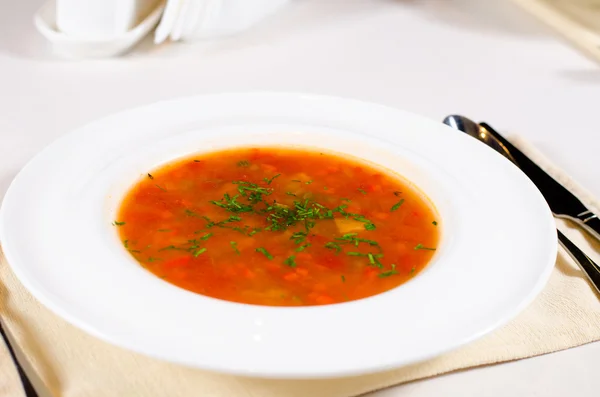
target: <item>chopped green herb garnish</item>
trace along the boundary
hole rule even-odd
[[[394,191],[393,194],[398,197],[399,196],[403,193],[399,191]]]
[[[367,255],[371,264],[374,265],[375,263],[375,259],[373,255],[371,254],[373,253],[368,253]]]
[[[164,188],[157,184],[154,185],[159,188],[161,190],[166,192],[167,190]]]
[[[238,232],[242,234],[246,234],[248,227],[246,224],[245,228],[238,227],[238,226],[230,228],[233,230]],[[223,227],[225,227],[224,225]]]
[[[287,191],[286,194],[287,195],[296,197],[297,195],[291,192]]]
[[[149,179],[153,180],[155,178],[149,173],[146,175],[150,178]]]
[[[297,244],[300,244],[305,241],[307,237],[307,233],[305,232],[294,232],[290,238],[290,239],[295,240],[293,241]]]
[[[383,278],[388,277],[399,273],[398,272],[396,269],[396,265],[394,264],[391,265],[391,270],[386,271],[379,274],[378,277]],[[414,268],[413,269],[414,271]],[[411,271],[412,273],[412,270]]]
[[[248,232],[248,236],[252,236],[257,233],[261,231],[261,229],[256,228],[254,229],[249,233]]]
[[[344,275],[341,275],[341,280],[344,284],[346,280]]]
[[[255,204],[259,203],[263,201],[263,196],[266,196],[272,194],[273,190],[272,188],[267,188],[261,187],[257,184],[245,181],[233,181],[232,184],[237,185],[237,189],[241,196],[247,197],[251,204]],[[250,206],[248,212],[252,211],[254,207]],[[228,194],[224,195],[227,199]]]
[[[237,247],[237,242],[233,241],[230,241],[230,244],[232,248],[236,253],[236,254],[240,255],[240,252]]]
[[[365,229],[370,231],[371,230],[375,230],[376,228],[376,226],[372,223],[368,223],[364,225],[364,227]]]
[[[207,251],[207,249],[205,248],[201,248],[197,250],[196,250],[193,255],[195,257],[197,257]]]
[[[433,221],[432,223],[435,227],[436,226],[438,225],[437,221]]]
[[[239,161],[237,164],[238,167],[248,167],[250,164],[250,162],[246,160],[241,160],[243,161]]]
[[[314,219],[322,219],[324,216],[321,209],[318,204],[306,199],[303,201],[294,201],[293,207],[274,202],[272,205],[268,205],[266,209],[262,210],[260,213],[267,214],[267,220],[270,224],[265,230],[277,231],[284,230],[301,222],[304,222],[305,229],[308,230],[315,226]]]
[[[149,257],[148,260],[148,262],[152,263],[153,262],[163,260],[160,258]]]
[[[114,221],[113,224],[113,226],[122,226],[126,224],[126,222],[124,222]]]
[[[253,211],[253,207],[247,204],[243,204],[237,201],[239,194],[232,197],[226,192],[223,197],[220,201],[213,200],[208,202],[214,205],[218,206],[225,209],[230,212],[238,213],[251,212]],[[238,190],[242,188],[239,186]]]
[[[124,247],[127,248],[128,248],[128,244],[129,240],[124,240],[123,243]]]
[[[391,212],[393,212],[399,209],[402,204],[403,204],[405,200],[403,199],[400,200],[400,201],[395,204],[391,207]]]
[[[207,222],[206,228],[210,228],[214,226],[216,223],[211,220],[211,219],[206,216],[200,216],[202,218]],[[198,215],[193,214],[195,215],[191,215],[192,216],[198,216]]]
[[[297,265],[295,261],[295,256],[293,255],[291,256],[289,256],[284,262],[285,265],[292,267],[296,267]]]
[[[379,245],[376,241],[367,239],[357,238],[354,240],[357,242],[363,242],[368,244],[372,246],[379,246]]]
[[[336,207],[331,210],[333,212],[337,212],[345,216],[349,214],[345,212],[345,208],[349,207],[347,206],[349,205],[343,204]]]
[[[348,198],[341,198],[340,201],[352,202],[352,200]]]
[[[382,267],[383,269],[383,265],[379,260],[379,258],[383,257],[383,254],[371,254],[373,258],[374,262],[375,263],[370,263],[373,265],[381,269]],[[371,258],[370,256],[369,258]]]
[[[263,179],[269,186],[273,180],[282,175],[280,174],[276,174],[276,175],[269,179],[270,178],[265,178]]]
[[[209,239],[212,235],[213,237],[213,233],[208,233],[199,238],[205,241]]]
[[[177,249],[174,245],[170,245],[166,247],[164,247],[158,250],[160,253],[160,251],[171,250],[175,250]]]
[[[353,244],[357,247],[359,246],[359,243],[366,243],[372,246],[379,246],[379,245],[376,241],[367,239],[359,238],[357,237],[357,233],[347,233],[349,234],[345,234],[341,237],[334,238],[342,244],[352,243]]]
[[[272,260],[273,258],[273,257],[265,248],[261,247],[258,248],[257,247],[255,251],[263,254],[267,259]]]
[[[328,187],[326,186],[323,187],[324,190],[328,190]]]
[[[303,245],[298,247],[295,251],[297,252],[301,252],[305,250],[307,248],[311,246],[311,244],[309,243]]]
[[[347,255],[352,256],[365,256],[366,258],[367,254],[362,253],[358,252],[346,252]]]
[[[414,248],[414,250],[429,250],[433,251],[437,249],[436,248],[432,248],[426,247],[421,244],[417,244]]]
[[[185,209],[184,211],[185,215],[195,217],[201,217],[193,211],[189,210],[190,209]],[[209,221],[211,221],[207,219],[209,218],[203,217]]]
[[[357,190],[364,195],[368,194],[367,193],[364,189],[360,188],[357,189]]]
[[[304,182],[308,185],[310,184],[313,183],[313,180],[308,180],[310,181]]]
[[[141,251],[139,250],[133,250],[129,249],[128,251],[131,253],[141,253]]]
[[[413,266],[410,271],[409,273],[412,275],[414,272],[415,274],[416,268]]]
[[[325,248],[335,250],[337,254],[338,253],[342,250],[341,246],[338,244],[333,242],[329,242],[325,244]]]
[[[349,214],[347,215],[352,215],[352,218],[355,220],[366,223],[371,223],[364,215],[358,214]]]

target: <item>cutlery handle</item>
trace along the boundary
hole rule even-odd
[[[593,285],[598,293],[600,294],[600,267],[590,258],[583,252],[561,232],[557,229],[559,243],[580,267],[584,272],[589,280]]]
[[[555,216],[560,218],[569,219],[573,221],[585,231],[600,242],[600,220],[597,215],[593,213],[585,207],[585,205],[577,200],[579,204],[575,207],[580,208],[584,211],[576,215],[569,215],[557,213],[554,213]],[[502,145],[508,149],[507,151],[513,155],[521,157],[526,157],[516,148],[489,125],[483,122],[478,125],[493,138],[498,141],[500,145]],[[519,161],[511,160],[519,166]]]
[[[24,370],[18,361],[14,351],[4,330],[0,320],[0,340],[4,341],[6,345],[10,355],[17,369],[18,374],[22,383],[23,388],[26,397],[38,397],[38,395],[31,383]]]

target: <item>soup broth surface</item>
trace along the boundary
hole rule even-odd
[[[306,306],[339,303],[369,297],[399,286],[419,273],[433,257],[439,238],[438,217],[428,201],[409,184],[397,176],[361,161],[335,154],[304,149],[260,148],[232,149],[204,154],[176,161],[149,172],[126,195],[114,224],[125,247],[142,266],[160,278],[179,287],[207,296],[242,303],[273,306]]]

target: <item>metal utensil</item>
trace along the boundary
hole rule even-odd
[[[517,149],[486,124],[478,124],[463,116],[452,115],[444,118],[444,123],[469,135],[488,145],[511,161],[518,167],[536,184],[547,201],[556,217],[572,218],[561,213],[556,213],[555,208],[559,209],[566,208],[564,204],[557,202],[559,196],[566,200],[571,207],[578,203],[587,210],[584,205],[561,185],[548,175]],[[599,294],[600,292],[600,267],[563,234],[557,229],[558,240],[560,244],[582,269]],[[521,167],[521,163],[526,163],[527,169],[534,173],[531,175]],[[544,176],[541,182],[536,183],[535,177],[539,177],[541,172]],[[561,192],[553,191],[549,193],[550,184]],[[541,189],[538,183],[545,188]],[[549,200],[547,194],[551,195]],[[595,235],[600,239],[600,235]],[[593,229],[589,232],[594,233]]]
[[[17,369],[26,397],[38,397],[38,395],[31,383],[25,372],[20,364],[17,360],[16,356],[7,336],[4,330],[0,320],[0,333],[1,339],[5,342],[10,355]]]
[[[521,169],[533,180],[547,200],[555,216],[561,218],[570,220],[581,227],[600,242],[600,220],[597,215],[593,213],[575,196],[557,181],[540,168],[523,153],[509,142],[496,131],[485,123],[480,123],[481,128],[486,131],[489,136],[494,138],[503,145],[512,155]]]
[[[571,220],[588,232],[600,242],[600,220],[597,215],[591,212],[579,199],[553,178],[544,171],[524,154],[488,125],[484,123],[478,124],[462,116],[449,116],[443,121],[448,125],[460,130],[482,141],[502,154],[518,166],[534,183],[544,196],[555,216],[561,218]]]

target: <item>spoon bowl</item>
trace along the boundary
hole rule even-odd
[[[492,148],[504,156],[512,162],[516,164],[515,160],[508,149],[497,139],[492,135],[482,126],[466,117],[458,115],[449,115],[443,121],[443,123],[453,128],[461,131],[479,140]]]

